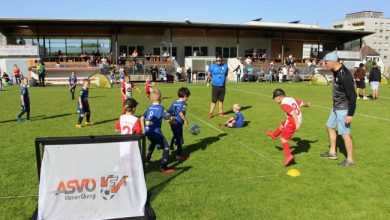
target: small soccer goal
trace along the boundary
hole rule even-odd
[[[379,84],[388,85],[389,85],[389,79],[383,74],[381,74],[381,83]]]
[[[313,75],[312,75],[309,80],[309,85],[325,85],[323,86],[329,85],[329,81],[328,80],[323,74],[317,73]]]
[[[91,75],[87,78],[90,80],[90,84],[92,88],[110,88],[112,87],[109,81],[108,77],[100,73],[96,73]]]

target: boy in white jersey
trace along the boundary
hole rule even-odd
[[[281,89],[275,89],[273,92],[273,98],[280,106],[282,110],[286,113],[287,119],[281,123],[279,127],[277,127],[275,131],[267,131],[266,135],[270,137],[274,140],[280,135],[282,136],[280,138],[285,156],[284,166],[288,166],[294,159],[294,155],[290,152],[290,146],[288,142],[296,131],[298,130],[302,122],[302,113],[299,107],[309,107],[310,103],[303,102],[294,98],[288,97],[285,96],[285,92]]]
[[[129,99],[126,99],[125,104],[126,114],[121,115],[116,124],[115,130],[119,132],[124,135],[127,134],[141,134],[142,132],[139,119],[133,115],[135,113],[136,107],[138,104],[136,100],[131,98],[127,98]]]

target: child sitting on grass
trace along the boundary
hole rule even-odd
[[[236,114],[233,117],[229,119],[226,123],[222,124],[219,125],[222,127],[239,128],[240,128],[244,126],[244,117],[240,111],[241,108],[239,104],[234,104],[233,107],[233,112]]]

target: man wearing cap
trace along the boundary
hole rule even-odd
[[[326,126],[329,138],[330,146],[328,151],[320,155],[323,158],[335,160],[337,159],[336,150],[336,140],[337,136],[336,131],[337,126],[338,134],[342,136],[347,152],[347,158],[342,162],[337,165],[346,167],[354,165],[353,154],[352,155],[353,147],[353,142],[350,133],[350,127],[356,107],[356,101],[357,97],[354,85],[353,76],[345,66],[339,62],[339,56],[334,52],[326,54],[323,60],[323,67],[325,70],[329,70],[333,72],[333,84],[332,88],[333,98],[333,107],[330,113]]]

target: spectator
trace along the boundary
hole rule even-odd
[[[13,72],[15,79],[17,85],[21,83],[21,74],[20,70],[17,65],[18,64],[14,64]]]
[[[154,64],[152,68],[150,70],[152,77],[152,81],[155,82],[156,82],[158,71],[159,71],[156,64]]]
[[[242,68],[240,64],[232,71],[235,72],[236,72],[237,78],[236,82],[241,82],[241,78]]]
[[[165,67],[160,67],[160,81],[162,82],[166,82],[167,80],[167,72]]]
[[[37,70],[39,81],[39,86],[41,86],[45,87],[45,69],[44,65],[42,61],[39,61],[37,65]]]
[[[179,65],[176,70],[176,78],[177,82],[180,82],[181,77],[182,69]]]
[[[245,62],[247,66],[251,65],[252,61],[252,59],[248,56],[245,60]]]
[[[378,67],[377,66],[376,62],[373,62],[372,64],[373,66],[370,71],[369,78],[369,80],[370,86],[372,90],[372,100],[374,100],[378,99],[378,93],[379,85],[381,81],[381,73]]]
[[[187,72],[187,83],[191,83],[192,73],[192,71],[190,67],[188,68],[186,74]]]
[[[21,37],[20,36],[19,45],[26,45],[26,44],[25,40]]]
[[[362,63],[360,63],[358,68],[356,70],[354,74],[354,76],[356,87],[357,99],[360,99],[360,89],[362,89],[363,93],[363,99],[369,99],[366,97],[365,84],[365,78],[366,72],[364,68],[364,64]]]

